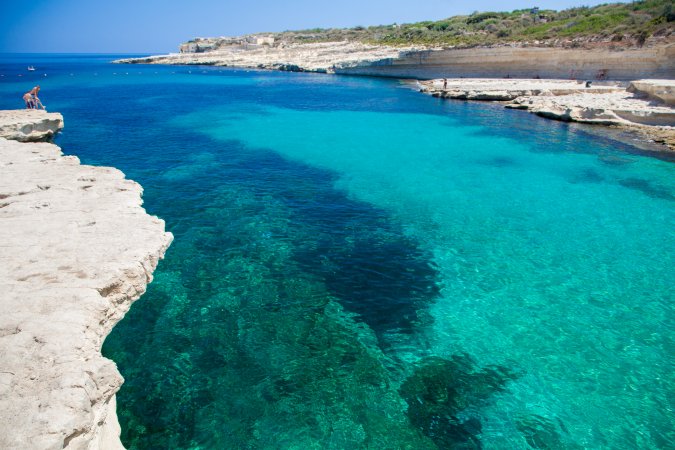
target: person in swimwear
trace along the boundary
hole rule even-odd
[[[32,98],[33,109],[44,109],[40,100],[38,96],[40,89],[40,85],[36,85],[36,86],[32,88],[29,92],[31,94]]]
[[[35,105],[33,101],[33,98],[30,92],[28,92],[23,95],[23,100],[25,101],[27,110],[28,109],[34,109],[35,107]]]
[[[34,102],[36,104],[39,99],[38,94],[40,90],[40,85],[35,85],[37,86],[33,87],[29,93],[33,96]]]

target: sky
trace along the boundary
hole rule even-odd
[[[469,14],[475,11],[500,11],[527,8],[537,6],[543,9],[562,9],[579,6],[594,6],[608,1],[586,0],[463,0],[426,0],[419,2],[408,0],[340,0],[336,1],[300,0],[155,0],[0,0],[0,52],[129,53],[164,53],[176,51],[179,44],[195,37],[230,36],[259,32],[314,28],[346,27],[415,22],[425,20],[437,20],[459,14]]]

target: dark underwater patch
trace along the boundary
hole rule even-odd
[[[516,375],[505,367],[495,366],[480,368],[466,355],[456,355],[449,359],[430,357],[421,361],[399,389],[408,406],[407,415],[412,425],[434,441],[439,449],[481,449],[482,445],[480,436],[482,427],[480,420],[471,410],[485,404],[496,393],[504,390],[507,382],[514,379]]]
[[[604,177],[594,169],[590,168],[587,168],[580,170],[571,176],[568,180],[572,183],[600,183],[605,181]]]
[[[655,185],[647,180],[636,178],[627,178],[619,180],[619,184],[624,187],[638,191],[650,197],[659,199],[670,200],[675,200],[675,196],[668,190]]]
[[[287,160],[271,152],[262,152],[253,158],[239,162],[232,172],[238,176],[237,184],[248,184],[250,188],[273,196],[287,206],[292,217],[290,228],[301,228],[308,237],[294,243],[294,259],[304,271],[320,278],[335,297],[350,311],[354,312],[380,336],[393,332],[411,333],[416,325],[428,319],[423,312],[439,293],[438,273],[431,263],[431,255],[425,251],[411,238],[405,236],[401,227],[390,219],[387,213],[369,204],[348,198],[345,193],[334,189],[335,175],[325,171]]]
[[[576,450],[584,448],[576,444],[569,442],[565,439],[568,433],[564,425],[561,421],[554,422],[554,421],[538,415],[516,417],[515,423],[517,428],[529,446],[534,449],[549,450]]]
[[[124,444],[133,448],[265,448],[309,442],[337,445],[341,448],[434,448],[430,441],[410,425],[393,382],[386,356],[382,352],[388,333],[413,332],[421,314],[438,292],[436,272],[425,253],[385,212],[334,189],[335,174],[287,160],[270,151],[246,149],[236,142],[215,142],[201,137],[192,141],[215,157],[205,158],[208,173],[179,179],[156,177],[147,186],[147,208],[160,213],[176,238],[142,302],[136,305],[108,338],[105,353],[117,361],[129,381],[118,394]],[[344,305],[346,315],[335,304]]]
[[[277,198],[236,185],[224,185],[190,202],[180,199],[170,202],[176,213],[195,214],[201,225],[179,229],[173,246],[144,299],[112,333],[105,352],[116,359],[130,382],[117,395],[124,409],[120,416],[124,429],[123,442],[133,448],[278,448],[306,443],[339,448],[433,448],[427,439],[410,426],[393,385],[387,362],[372,331],[345,314],[320,278],[302,269],[288,249],[302,242],[311,244],[315,238],[312,229],[289,226],[292,210]]]
[[[511,167],[517,165],[516,160],[510,157],[506,156],[496,156],[484,161],[483,163],[486,165],[501,168],[507,167]]]
[[[605,165],[615,167],[622,167],[630,165],[635,163],[635,160],[624,155],[615,153],[608,153],[606,154],[602,153],[598,155],[598,161]]]
[[[420,247],[419,243],[404,234],[402,229],[386,212],[367,203],[349,198],[346,193],[335,189],[336,174],[286,159],[272,151],[264,149],[250,150],[235,141],[224,142],[211,139],[201,134],[181,133],[170,137],[176,141],[190,144],[189,148],[181,149],[184,164],[191,151],[209,150],[215,159],[205,172],[173,182],[156,177],[156,173],[182,163],[175,156],[161,150],[167,142],[164,130],[151,128],[142,134],[149,146],[158,148],[147,157],[154,170],[147,173],[138,167],[137,156],[133,154],[96,162],[116,165],[130,177],[142,183],[146,190],[145,204],[149,212],[161,215],[178,240],[185,227],[198,225],[216,231],[219,225],[200,217],[200,211],[210,206],[213,192],[224,186],[243,187],[259,197],[268,196],[285,204],[291,217],[283,232],[293,241],[294,259],[303,270],[321,278],[331,292],[349,310],[355,313],[380,336],[389,333],[411,333],[416,325],[431,320],[424,312],[439,293],[439,276],[431,261],[431,255]],[[218,254],[219,250],[249,245],[224,235],[219,237],[216,245],[205,245],[204,254]],[[130,117],[120,118],[117,112],[112,121],[134,122]],[[187,87],[175,86],[175,93],[181,93]],[[165,192],[177,192],[175,196],[166,196]],[[303,234],[301,239],[292,238],[299,233]],[[82,155],[86,163],[88,153]],[[130,112],[131,117],[138,113]]]

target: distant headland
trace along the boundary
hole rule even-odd
[[[536,8],[506,12],[486,12],[434,21],[340,29],[316,29],[275,33],[261,33],[235,37],[202,37],[180,44],[177,54],[123,60],[119,62],[213,65],[299,71],[325,72],[425,79],[444,77],[490,77],[633,80],[641,78],[675,78],[675,14],[671,0],[647,0],[628,4],[612,4],[555,11]]]

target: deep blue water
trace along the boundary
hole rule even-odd
[[[104,354],[116,361],[126,381],[117,397],[123,442],[130,448],[664,448],[675,446],[674,375],[675,167],[666,157],[656,158],[606,136],[591,135],[586,128],[546,120],[496,105],[438,100],[422,95],[394,80],[210,68],[110,65],[111,55],[0,55],[0,109],[22,108],[21,95],[39,81],[44,105],[64,115],[66,127],[55,143],[87,164],[113,165],[144,186],[145,209],[163,218],[176,238],[147,292],[106,340]]]

